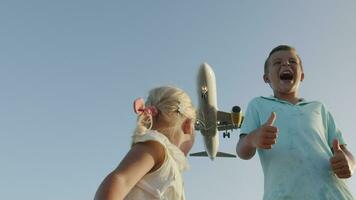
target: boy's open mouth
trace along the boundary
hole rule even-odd
[[[288,70],[284,71],[282,71],[279,76],[281,80],[293,80],[294,76],[293,72]]]

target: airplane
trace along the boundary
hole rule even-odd
[[[236,155],[222,152],[218,152],[219,142],[219,131],[224,131],[223,135],[224,139],[226,137],[230,138],[230,132],[227,131],[240,128],[243,120],[243,115],[239,106],[234,106],[231,113],[219,111],[217,108],[217,103],[216,80],[214,72],[211,66],[207,63],[203,63],[200,67],[198,74],[198,95],[199,103],[197,117],[198,118],[195,124],[195,130],[200,131],[203,137],[204,145],[206,151],[194,153],[191,153],[190,156],[208,156],[212,161],[217,157],[236,157]]]

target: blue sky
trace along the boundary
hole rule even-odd
[[[214,69],[217,81],[219,109],[229,111],[233,105],[239,105],[245,110],[249,100],[255,96],[271,94],[271,90],[262,80],[263,62],[271,49],[280,44],[289,44],[296,47],[303,60],[306,78],[301,87],[301,96],[311,100],[319,100],[325,103],[334,115],[350,150],[356,155],[356,141],[353,105],[356,101],[355,88],[356,82],[355,75],[356,36],[356,3],[352,1],[336,2],[331,0],[321,1],[239,1],[100,1],[65,0],[61,1],[14,1],[0,2],[0,184],[0,199],[92,199],[99,184],[106,174],[116,167],[129,148],[131,133],[134,127],[136,117],[132,110],[132,101],[138,97],[146,97],[150,88],[171,83],[189,92],[196,106],[196,77],[199,65],[207,61]],[[191,170],[184,174],[187,199],[261,199],[263,192],[263,175],[259,161],[256,157],[249,161],[234,159],[216,159],[213,163],[208,159],[189,158]],[[235,131],[231,139],[221,139],[220,150],[233,153],[239,132]],[[355,196],[356,180],[353,176],[347,183]],[[200,135],[192,151],[199,151],[203,149]]]

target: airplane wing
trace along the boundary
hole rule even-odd
[[[228,157],[235,158],[236,156],[237,155],[221,152],[217,152],[216,158],[217,157]],[[208,155],[206,151],[201,152],[193,153],[189,154],[190,156],[201,157],[208,157]]]
[[[217,119],[218,123],[217,127],[219,131],[223,130],[232,129],[236,128],[233,123],[232,120],[232,118],[231,113],[224,112],[220,111],[217,111]]]
[[[219,131],[224,130],[235,129],[240,128],[243,120],[243,115],[239,106],[234,106],[231,113],[221,111],[217,111],[217,124],[218,122],[217,128]]]

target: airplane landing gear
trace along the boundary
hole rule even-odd
[[[223,133],[223,138],[228,137],[226,138],[230,138],[230,132],[227,131]]]

